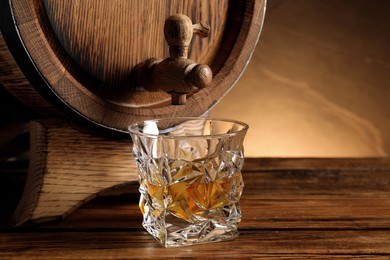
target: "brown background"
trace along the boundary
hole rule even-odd
[[[390,150],[390,1],[384,0],[269,0],[265,22],[260,40],[250,63],[243,75],[235,86],[212,111],[211,116],[238,119],[249,123],[250,129],[246,139],[246,156],[253,157],[290,156],[294,157],[305,156],[313,157],[322,156],[328,157],[351,156],[389,156]]]

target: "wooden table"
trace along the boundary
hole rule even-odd
[[[243,174],[246,185],[241,202],[244,217],[240,226],[240,237],[233,241],[169,249],[162,248],[141,227],[141,216],[137,206],[138,194],[136,184],[128,188],[128,193],[124,195],[106,195],[95,199],[74,212],[61,222],[19,229],[15,229],[7,225],[7,221],[20,196],[25,176],[20,165],[9,163],[0,169],[0,202],[2,206],[0,217],[0,259],[15,258],[46,258],[50,259],[63,258],[81,259],[108,258],[178,258],[187,257],[206,258],[273,258],[280,257],[289,259],[300,258],[368,258],[377,257],[390,258],[390,161],[386,159],[247,159]]]

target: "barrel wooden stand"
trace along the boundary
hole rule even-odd
[[[64,119],[53,120],[31,121],[30,126],[30,159],[27,180],[23,194],[11,221],[13,225],[18,226],[41,223],[63,218],[75,209],[101,193],[118,189],[129,183],[137,180],[137,170],[131,154],[131,139],[107,139],[85,130]]]

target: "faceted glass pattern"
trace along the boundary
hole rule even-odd
[[[222,241],[234,239],[238,234],[237,227],[241,220],[241,213],[239,202],[244,185],[241,173],[241,169],[244,163],[243,142],[248,126],[242,122],[221,120],[182,118],[171,119],[151,120],[129,126],[130,133],[133,140],[133,154],[139,170],[140,196],[139,206],[143,215],[143,225],[146,230],[165,247],[171,247],[189,245],[199,243]]]

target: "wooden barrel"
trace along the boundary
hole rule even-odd
[[[242,73],[250,58],[259,37],[264,17],[266,0],[141,0],[112,0],[108,1],[88,0],[69,0],[65,1],[47,0],[10,0],[0,2],[1,15],[0,58],[0,84],[1,104],[18,103],[20,114],[28,118],[49,118],[63,116],[90,126],[117,132],[124,132],[130,123],[147,118],[182,116],[200,116],[213,107],[234,84]],[[132,83],[130,75],[133,68],[138,64],[150,58],[166,58],[169,54],[168,47],[165,41],[163,28],[165,19],[169,16],[178,13],[186,14],[193,22],[207,21],[211,28],[208,38],[202,39],[194,37],[189,48],[189,58],[199,63],[208,65],[213,73],[213,80],[209,86],[200,90],[189,97],[186,105],[179,106],[171,105],[169,94],[162,92],[148,92]]]

